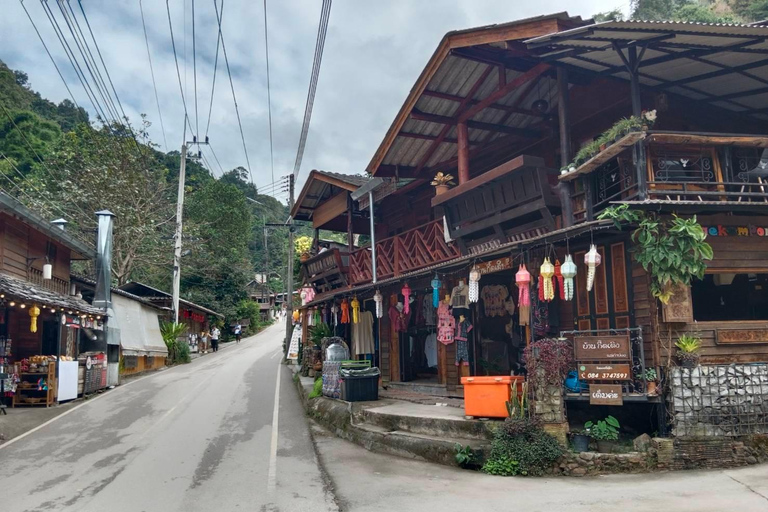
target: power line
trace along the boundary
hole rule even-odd
[[[208,119],[206,127],[205,135],[207,139],[211,120],[212,109],[215,90],[216,79],[218,59],[221,40],[221,30],[219,29],[217,36],[217,42],[214,66],[212,86],[210,102]],[[222,0],[221,7],[221,14],[223,18],[223,14],[224,0]]]
[[[149,64],[153,86],[160,122],[162,132],[164,141],[165,152],[168,153],[168,147],[160,105],[155,78],[148,39],[142,4],[142,0],[139,0],[140,9],[144,35],[146,45]]]
[[[185,122],[184,126],[183,143],[186,139],[186,128],[188,124],[191,132],[192,128],[187,111],[186,101],[184,95],[178,62],[174,36],[170,11],[169,0],[166,0],[167,11],[174,58],[182,101],[185,115]]]
[[[253,185],[253,177],[244,136],[243,129],[236,98],[235,91],[229,64],[224,38],[221,25],[222,23],[222,16],[220,16],[216,0],[214,0],[214,5],[216,12],[220,38],[225,59],[225,61],[235,108],[242,142],[247,164],[251,182]]]
[[[323,3],[318,30],[314,59],[304,116],[297,154],[293,172],[294,178],[298,177],[299,172],[303,158],[312,112],[324,47],[332,0],[323,0]]]
[[[270,151],[271,173],[271,178],[274,182],[274,170],[273,147],[272,115],[271,108],[271,98],[270,81],[269,60],[268,33],[267,1],[268,0],[263,0],[264,18],[265,51],[266,59],[266,74],[267,82],[268,104],[269,133]]]
[[[195,25],[195,0],[192,0],[191,4],[192,8],[192,25],[193,59],[193,70],[194,84],[195,106],[196,124],[195,135],[199,137],[199,121],[198,104],[197,85],[196,62],[196,48]]]
[[[222,176],[225,172],[214,150],[212,145],[209,140],[208,146],[210,149],[218,166],[221,171]]]

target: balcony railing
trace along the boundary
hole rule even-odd
[[[442,218],[417,227],[393,237],[387,238],[376,242],[377,256],[377,280],[398,276],[404,273],[416,270],[449,260],[460,255],[459,248],[452,242],[445,242]],[[372,281],[371,251],[369,246],[352,252],[350,256],[350,272],[352,284],[360,284]]]
[[[43,278],[43,271],[35,268],[30,268],[28,271],[28,281],[39,287],[64,295],[69,295],[70,287],[69,282],[56,277],[53,277],[49,280]]]
[[[320,293],[323,293],[344,286],[348,284],[347,278],[349,261],[349,254],[334,248],[318,254],[307,260],[302,263],[302,272],[306,280],[314,285]]]

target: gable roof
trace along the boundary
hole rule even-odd
[[[120,287],[119,288],[137,296],[142,297],[150,301],[160,299],[167,300],[173,298],[171,294],[145,284],[137,282],[129,282]],[[224,315],[184,299],[180,297],[179,302],[189,307],[191,307],[212,315],[222,318],[225,316]]]
[[[290,213],[293,220],[306,221],[312,221],[316,209],[322,204],[333,198],[338,198],[343,203],[342,208],[333,208],[334,214],[330,215],[329,221],[334,219],[337,213],[346,209],[346,199],[340,195],[353,192],[370,180],[369,176],[353,175],[317,170],[312,170],[309,175],[305,184],[298,196],[293,208]]]

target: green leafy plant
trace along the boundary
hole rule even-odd
[[[322,378],[317,378],[314,383],[313,389],[310,393],[308,397],[310,399],[316,398],[322,396],[322,384],[323,386]]]
[[[681,352],[686,353],[694,353],[698,351],[701,347],[701,340],[698,336],[686,333],[679,336],[677,341],[676,341],[675,345]]]
[[[636,377],[639,381],[645,378],[646,381],[651,382],[655,382],[657,379],[657,373],[655,368],[646,368],[644,373],[637,373]]]
[[[633,249],[634,257],[652,277],[650,289],[653,295],[666,304],[672,296],[676,285],[689,286],[693,278],[703,279],[706,268],[706,261],[713,259],[713,248],[705,241],[706,234],[694,215],[688,219],[674,215],[670,218],[663,218],[653,212],[644,212],[630,209],[627,204],[609,207],[598,215],[598,219],[611,219],[620,229],[623,224],[638,225],[632,234],[632,240],[637,243]]]
[[[619,437],[620,422],[614,417],[610,415],[603,420],[599,420],[595,423],[591,421],[585,422],[585,432],[592,438],[596,440],[616,441]]]
[[[328,324],[324,323],[317,324],[319,325],[309,327],[309,338],[313,345],[318,347],[322,345],[323,339],[328,338],[333,336],[333,332],[331,328]]]
[[[656,110],[643,112],[640,116],[632,116],[618,120],[614,125],[604,132],[594,140],[586,144],[578,151],[573,160],[564,170],[579,166],[599,153],[603,145],[609,146],[615,141],[624,136],[632,132],[640,131],[645,126],[652,126],[656,119]]]
[[[177,340],[175,350],[175,363],[180,364],[186,364],[191,362],[190,349],[188,343],[184,340]]]
[[[485,473],[507,476],[521,475],[528,476],[540,476],[550,469],[555,462],[563,453],[563,449],[555,438],[543,430],[536,420],[527,419],[506,421],[495,430],[488,461],[484,464],[483,469]]]
[[[527,413],[527,403],[526,399],[528,391],[528,386],[527,382],[523,382],[519,394],[518,391],[518,384],[516,380],[511,386],[511,401],[506,402],[509,418],[513,420],[520,420],[525,418]]]
[[[463,446],[457,442],[455,445],[456,454],[455,452],[455,459],[459,466],[463,468],[467,468],[473,464],[475,460],[475,455],[470,445]]]
[[[183,335],[186,330],[186,325],[173,322],[161,322],[160,326],[161,336],[168,350],[168,358],[172,364],[176,363],[178,358],[177,352],[181,344],[177,343],[177,339]],[[187,357],[189,357],[189,350],[187,345]]]

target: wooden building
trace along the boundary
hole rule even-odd
[[[355,297],[370,311],[376,289],[384,296],[384,314],[375,325],[379,342],[376,357],[386,385],[410,387],[437,394],[461,395],[460,375],[507,373],[521,365],[520,348],[545,336],[627,335],[631,341],[631,378],[619,384],[625,401],[659,403],[660,397],[647,391],[645,368],[665,369],[669,364],[669,333],[698,332],[703,340],[702,363],[768,362],[768,136],[768,27],[631,21],[598,23],[562,13],[446,34],[417,80],[365,171],[381,181],[355,184],[373,189],[373,209],[366,194],[351,202],[352,186],[320,192],[314,171],[291,213],[319,228],[375,237],[375,276],[371,247],[348,247],[348,254],[320,256],[303,264],[304,279],[318,294],[304,306],[307,315]],[[597,217],[608,207],[621,204],[666,215],[697,216],[715,252],[704,279],[675,295],[670,305],[664,306],[650,293],[650,276],[633,258],[631,233]],[[457,366],[456,343],[438,344],[437,367],[425,362],[423,337],[429,330],[411,320],[405,331],[395,327],[388,306],[404,300],[404,283],[419,300],[432,295],[432,282],[438,282],[440,298],[468,279],[472,267],[484,268],[479,286],[503,294],[508,311],[473,306],[468,367]],[[536,282],[544,258],[563,263],[568,254],[578,266],[573,300],[556,299],[533,310],[530,319],[521,319],[515,273],[524,262]],[[593,243],[602,261],[589,292],[584,258]],[[429,183],[440,172],[453,175],[457,184],[442,194]],[[579,152],[612,128],[617,135],[583,159]],[[619,132],[617,125],[623,118],[637,123]],[[581,393],[565,397],[574,402],[590,399]]]

